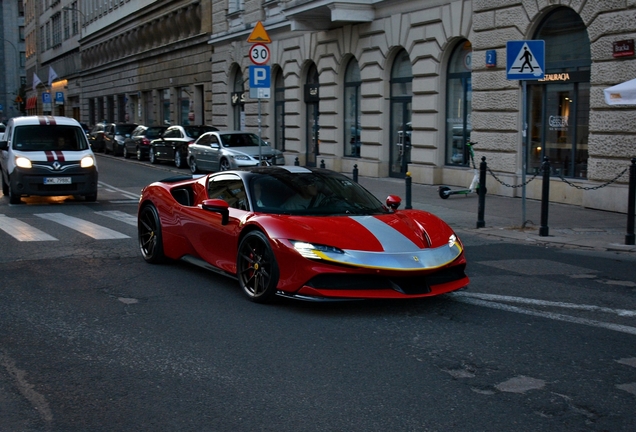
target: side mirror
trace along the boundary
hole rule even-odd
[[[386,199],[386,204],[391,210],[396,211],[400,205],[401,203],[401,199],[399,196],[393,195],[389,195]]]
[[[221,220],[222,225],[228,224],[229,220],[229,206],[227,202],[223,200],[219,199],[208,199],[203,201],[202,208],[209,211],[220,213],[222,217],[222,222]]]

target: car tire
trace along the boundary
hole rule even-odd
[[[177,149],[175,152],[174,157],[174,163],[177,168],[183,168],[184,166],[184,162],[185,162],[182,154],[180,150]]]
[[[159,162],[158,161],[155,154],[154,149],[152,146],[149,150],[149,160],[151,164],[155,164]]]
[[[193,157],[192,156],[189,160],[189,167],[192,174],[197,174],[199,171],[196,161],[197,160]]]
[[[165,261],[165,257],[163,248],[161,226],[158,212],[154,205],[149,204],[144,206],[140,212],[138,218],[138,240],[140,249],[143,257],[146,262],[154,264],[158,264]]]
[[[4,178],[4,176],[0,170],[0,175],[2,183],[2,189],[3,195],[8,196],[9,194],[9,187],[7,183],[5,183]]]
[[[9,203],[12,204],[20,204],[21,202],[21,196],[20,194],[16,194],[12,187],[9,184],[8,189]]]
[[[97,192],[94,193],[85,195],[84,197],[86,202],[93,202],[97,201]]]
[[[220,162],[219,171],[225,171],[231,169],[229,161],[227,159],[223,158]]]
[[[127,148],[128,147],[124,146],[122,152],[123,152],[123,156],[125,159],[129,159],[130,157],[130,153],[128,153]]]
[[[142,153],[140,148],[138,147],[136,147],[136,157],[138,161],[142,161],[143,159]]]
[[[272,300],[276,293],[279,276],[279,269],[273,252],[268,239],[261,231],[252,231],[245,236],[240,243],[238,251],[237,264],[237,276],[242,290],[251,301],[258,303],[266,303]]]

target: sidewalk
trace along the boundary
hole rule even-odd
[[[412,208],[428,211],[440,217],[459,233],[465,232],[470,234],[488,236],[546,246],[636,253],[636,246],[624,244],[627,230],[627,214],[609,212],[556,203],[550,203],[548,211],[548,236],[539,236],[539,229],[541,225],[541,201],[526,199],[526,226],[522,230],[523,221],[522,199],[490,195],[486,195],[484,214],[485,227],[477,229],[478,194],[453,195],[446,199],[441,199],[438,194],[438,186],[423,185],[412,183]],[[382,201],[390,194],[399,195],[402,199],[402,210],[406,203],[406,187],[404,179],[359,177],[358,182]]]

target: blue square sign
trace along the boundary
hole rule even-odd
[[[536,80],[544,78],[545,74],[545,42],[542,40],[522,40],[520,41],[508,41],[506,51],[507,69],[507,80]]]
[[[271,71],[270,66],[263,65],[261,66],[249,66],[249,84],[250,88],[271,88]]]

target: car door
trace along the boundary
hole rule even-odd
[[[222,215],[216,211],[206,210],[199,206],[193,207],[183,207],[184,217],[182,217],[183,230],[199,256],[205,261],[216,267],[228,272],[235,273],[236,269],[236,260],[238,248],[238,239],[242,225],[241,221],[245,216],[248,206],[248,202],[245,185],[240,177],[236,174],[225,173],[210,176],[207,188],[208,199],[221,199],[229,204],[229,218],[226,224],[222,224]]]
[[[154,149],[156,158],[159,160],[168,161],[172,161],[174,157],[173,148],[173,143],[175,139],[181,136],[180,132],[178,128],[168,128],[161,138],[154,141],[153,142]]]
[[[221,146],[218,136],[215,134],[211,134],[209,144],[205,149],[204,155],[206,163],[207,169],[210,171],[217,171],[218,168]]]
[[[196,165],[198,169],[204,171],[208,170],[207,164],[205,162],[205,151],[209,144],[210,139],[210,135],[204,134],[195,141],[195,143],[189,145],[188,150],[190,157],[195,160]]]

